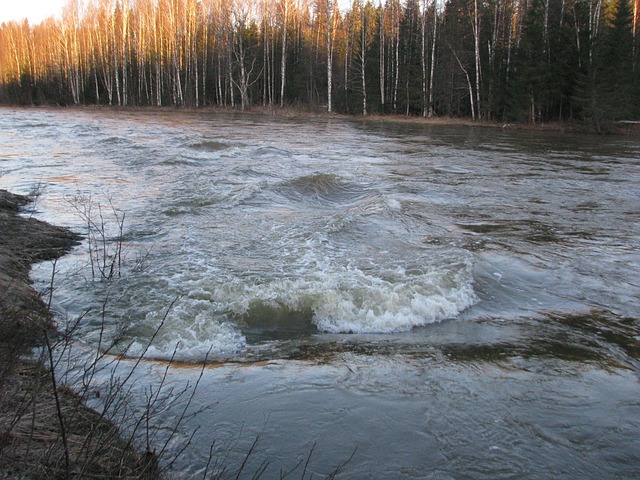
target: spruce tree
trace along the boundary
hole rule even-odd
[[[612,6],[612,10],[607,16],[604,28],[597,38],[593,51],[593,59],[586,76],[583,80],[577,101],[582,107],[584,120],[592,125],[595,130],[600,132],[612,130],[616,121],[630,119],[637,113],[638,98],[637,75],[633,70],[633,49],[632,16],[628,0],[619,0]]]

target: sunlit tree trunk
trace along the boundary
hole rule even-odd
[[[282,0],[281,5],[283,18],[282,23],[282,42],[281,65],[281,70],[280,75],[281,79],[280,90],[280,108],[284,107],[285,96],[286,78],[287,49],[287,37],[289,13],[290,0]]]
[[[112,53],[113,57],[112,70],[114,78],[115,87],[116,93],[117,105],[120,106],[122,105],[122,101],[120,85],[120,79],[118,70],[120,62],[119,59],[119,53],[117,37],[116,26],[116,19],[113,14],[109,19],[111,46]]]
[[[351,20],[352,15],[357,13],[352,10],[351,15],[347,15],[345,20],[346,24],[345,46],[344,65],[344,85],[343,83],[345,101],[346,103],[347,113],[349,113],[349,96],[348,92],[349,74],[350,63],[353,53],[353,44],[352,37],[357,33],[354,33],[356,29]],[[352,5],[356,6],[357,1]]]
[[[122,11],[121,54],[120,56],[122,64],[122,105],[126,106],[128,102],[128,68],[129,64],[128,53],[128,45],[129,37],[128,33],[129,21],[129,12],[128,0],[121,0],[122,4]]]
[[[79,17],[79,6],[77,0],[72,0],[66,5],[63,18],[63,25],[62,40],[64,47],[67,79],[73,103],[77,106],[80,102],[80,57],[78,37]]]
[[[239,78],[237,82],[231,75],[231,82],[238,88],[240,95],[240,99],[241,109],[244,110],[247,105],[247,79],[245,61],[246,54],[244,46],[244,37],[245,25],[248,14],[249,13],[243,10],[243,6],[235,2],[232,14],[234,18],[232,45],[232,49],[235,60],[235,64],[239,70]]]
[[[399,81],[400,63],[399,49],[400,43],[400,5],[396,0],[392,0],[391,4],[392,24],[391,26],[393,33],[394,61],[394,72],[393,95],[393,111],[397,112],[397,105]]]
[[[158,107],[162,106],[163,73],[162,62],[164,46],[159,30],[158,22],[159,22],[158,14],[156,14],[153,24],[154,25],[153,29],[154,41],[155,75],[156,79],[155,84],[155,100]]]
[[[19,43],[20,39],[20,35],[17,28],[17,23],[13,22],[10,25],[10,27],[15,27],[10,29],[8,33],[9,43],[9,49],[12,53],[11,57],[12,56],[15,62],[13,68],[18,86],[22,88],[22,63],[20,57],[20,48]]]
[[[211,14],[208,7],[203,7],[204,11],[203,10],[204,23],[200,26],[201,30],[201,47],[202,51],[201,66],[202,92],[202,105],[206,105],[208,103],[207,96],[207,78],[209,59],[209,49],[210,45],[209,30],[210,18]]]
[[[217,60],[217,74],[216,76],[217,80],[216,84],[217,88],[217,102],[218,106],[223,106],[224,102],[223,91],[223,68],[222,51],[219,45],[218,47]]]
[[[481,116],[480,108],[481,90],[480,80],[481,78],[481,68],[480,45],[480,13],[478,7],[478,0],[474,0],[474,11],[473,24],[474,46],[475,67],[476,93],[476,110],[479,116]],[[475,120],[475,115],[473,115],[473,116]]]
[[[427,93],[428,80],[427,82],[428,72],[427,57],[426,53],[427,49],[427,24],[428,12],[427,8],[428,6],[426,0],[422,0],[421,25],[420,31],[421,35],[421,66],[422,76],[421,80],[422,92],[422,113],[423,117],[428,117],[428,103]]]
[[[640,60],[638,52],[640,48],[640,0],[633,0],[633,36],[634,40],[633,47],[633,57],[634,61],[633,66],[634,71],[637,71],[640,67],[639,62]]]
[[[248,83],[245,62],[245,54],[243,32],[244,27],[241,27],[239,33],[237,33],[237,39],[235,43],[234,50],[236,61],[240,71],[240,77],[238,82],[234,82],[239,89],[241,100],[241,109],[244,111],[248,104]]]
[[[438,12],[436,0],[433,0],[433,28],[432,32],[431,55],[431,65],[429,82],[429,86],[428,117],[430,118],[435,115],[434,98],[434,84],[436,65],[436,49],[437,31],[438,19],[437,12]]]
[[[235,107],[235,97],[233,75],[233,60],[232,58],[234,46],[234,41],[231,23],[232,12],[230,10],[230,5],[222,2],[221,12],[223,9],[222,23],[222,27],[224,34],[224,49],[226,53],[226,87],[228,94],[231,107]]]
[[[333,75],[332,71],[333,65],[333,42],[332,44],[333,36],[333,7],[332,0],[325,0],[326,4],[326,46],[327,74],[327,108],[328,112],[332,112],[332,85]]]
[[[385,47],[386,49],[385,40],[385,32],[384,11],[381,0],[380,0],[378,9],[379,9],[379,82],[380,93],[382,110],[384,111],[386,98],[385,95]]]
[[[601,16],[602,4],[602,0],[589,0],[589,62],[590,66],[593,62],[593,58],[595,39],[598,35],[599,31]]]
[[[368,46],[367,37],[367,26],[365,22],[365,10],[364,5],[361,5],[360,15],[361,39],[360,51],[361,71],[362,93],[362,113],[365,117],[367,114],[367,101],[366,78],[366,51]]]
[[[262,103],[263,107],[272,104],[271,92],[272,90],[271,40],[270,42],[271,32],[271,15],[270,2],[267,0],[261,0],[262,30],[262,66],[263,64],[262,75],[263,79],[262,86]]]
[[[200,104],[200,86],[199,55],[198,51],[199,47],[199,23],[198,19],[202,17],[200,10],[201,4],[195,0],[188,0],[185,6],[184,18],[185,28],[187,33],[184,48],[186,52],[186,83],[184,86],[184,95],[187,99],[188,103],[198,108]]]

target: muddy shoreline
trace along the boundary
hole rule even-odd
[[[0,190],[0,289],[3,293],[0,299],[0,341],[5,353],[7,347],[15,354],[21,354],[42,340],[43,328],[52,328],[51,315],[39,294],[32,288],[29,273],[31,264],[40,261],[52,260],[66,253],[79,239],[76,235],[65,229],[53,226],[33,218],[26,218],[19,215],[20,210],[29,203],[29,198]]]
[[[55,386],[46,362],[35,353],[42,349],[46,334],[54,339],[57,335],[51,314],[45,302],[34,289],[29,278],[30,264],[40,261],[53,260],[63,255],[79,241],[79,237],[71,231],[19,214],[31,202],[29,198],[0,190],[0,392],[0,478],[159,478],[157,460],[153,454],[140,454],[134,451],[130,443],[122,439],[116,426],[98,413],[85,407],[81,398],[63,386]]]

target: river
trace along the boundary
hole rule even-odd
[[[275,478],[298,465],[292,476],[301,477],[308,456],[306,475],[325,476],[344,461],[341,478],[637,478],[640,465],[640,145],[638,138],[573,135],[548,132],[321,117],[291,118],[226,113],[145,110],[1,108],[0,117],[0,187],[16,193],[38,192],[33,215],[85,235],[85,242],[57,263],[53,307],[61,319],[83,317],[77,335],[79,350],[91,351],[114,343],[112,352],[145,357],[131,397],[142,406],[145,391],[164,378],[177,389],[200,382],[189,407],[200,413],[182,423],[167,448],[176,452],[193,435],[191,444],[170,469],[175,478],[192,478],[205,472],[211,453],[232,472],[258,437],[244,475],[250,478],[265,460],[269,464],[262,478]],[[33,268],[32,278],[43,291],[50,282],[53,264],[46,262]],[[157,417],[161,425],[179,416],[179,401]]]

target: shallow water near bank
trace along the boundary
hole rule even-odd
[[[631,478],[640,466],[640,386],[638,381],[640,234],[640,144],[631,138],[574,136],[480,128],[399,124],[323,118],[295,119],[188,112],[134,112],[1,109],[0,187],[27,194],[37,182],[44,186],[35,215],[86,233],[85,206],[102,212],[108,250],[120,242],[113,217],[124,218],[123,257],[111,281],[97,281],[91,273],[87,241],[59,263],[53,307],[63,315],[75,316],[92,307],[82,324],[81,339],[88,349],[117,338],[130,355],[144,353],[151,360],[214,361],[222,367],[206,369],[192,408],[210,407],[180,433],[187,439],[194,424],[204,425],[174,471],[189,477],[205,468],[212,440],[217,454],[238,466],[256,436],[260,436],[253,469],[266,457],[273,467],[269,479],[294,466],[316,443],[310,463],[317,474],[326,473],[356,452],[345,468],[345,478],[546,478]],[[151,361],[137,382],[140,389],[151,386],[165,366]],[[177,385],[200,374],[197,366],[172,368],[170,377]],[[33,269],[34,281],[47,286],[52,266],[46,263]]]

